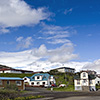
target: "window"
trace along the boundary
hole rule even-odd
[[[2,85],[2,80],[0,80],[0,85]]]
[[[31,85],[34,85],[34,82],[32,82]]]
[[[39,79],[39,76],[37,76],[37,79]]]
[[[16,81],[16,85],[20,86],[21,85],[21,81]]]
[[[83,83],[86,83],[86,79],[85,80],[84,78]]]
[[[8,86],[10,83],[10,81],[7,81]]]
[[[83,77],[86,77],[86,73],[83,73]]]
[[[27,78],[24,78],[24,80],[27,80]]]
[[[44,82],[41,84],[45,85],[45,82]]]
[[[77,80],[77,84],[80,84],[80,80]]]
[[[92,84],[92,80],[91,79],[89,83]]]
[[[38,85],[41,83],[37,82],[37,86]]]
[[[98,81],[98,85],[100,82],[100,81]]]

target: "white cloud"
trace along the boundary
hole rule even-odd
[[[56,35],[54,34],[58,35],[67,34],[65,35],[69,36],[69,29],[70,31],[71,27],[64,27],[52,25],[47,25],[44,23],[43,23],[40,25],[44,28],[39,32],[42,33],[52,35]]]
[[[64,34],[62,35],[57,35],[50,37],[46,38],[49,39],[56,39],[69,37],[69,35]]]
[[[77,54],[73,54],[73,46],[70,46],[66,44],[58,48],[54,49],[47,49],[45,45],[42,45],[38,48],[32,49],[34,50],[29,50],[21,52],[11,52],[13,53],[7,52],[0,52],[0,64],[2,64],[10,66],[14,68],[17,68],[15,67],[25,69],[38,70],[36,69],[40,70],[44,68],[48,69],[47,70],[52,68],[60,66],[62,63],[66,63],[70,61],[71,60],[75,59],[79,56]]]
[[[52,44],[60,44],[58,43],[62,44],[60,43],[64,44],[67,43],[71,43],[71,41],[67,39],[69,37],[74,34],[76,34],[76,31],[73,27],[69,26],[62,26],[48,25],[44,24],[46,23],[41,23],[42,28],[43,27],[41,31],[39,32],[42,33],[44,37],[38,37],[38,39],[46,39],[47,41],[47,43]]]
[[[64,13],[65,15],[72,12],[73,10],[73,8],[69,8],[71,9],[65,9]]]
[[[25,40],[23,37],[19,37],[15,40],[18,42],[17,49],[21,49],[28,48],[32,45],[33,40],[32,37],[27,37]]]
[[[100,59],[97,60],[96,60],[93,62],[87,63],[89,64],[84,65],[82,69],[94,70],[98,72],[99,74],[100,72]]]
[[[66,39],[54,39],[56,40],[48,41],[48,43],[53,44],[57,44],[62,43],[60,44],[64,43],[62,44],[67,43],[72,44],[70,40]]]
[[[41,7],[43,8],[36,8],[38,9],[32,8],[24,1],[22,0],[0,0],[0,24],[1,28],[4,28],[2,29],[9,27],[17,27],[25,25],[25,26],[29,25],[33,24],[31,25],[37,24],[42,20],[48,19],[48,18],[50,14],[50,13],[46,11],[48,9]],[[6,32],[8,31],[4,31],[2,32]],[[7,30],[6,28],[5,30]]]

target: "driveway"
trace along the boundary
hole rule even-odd
[[[26,90],[29,91],[25,94],[23,94],[27,96],[28,95],[42,95],[46,98],[40,99],[35,99],[38,100],[100,100],[100,91],[96,92],[64,92],[50,91],[45,89],[47,88],[41,88],[31,87],[27,87]]]

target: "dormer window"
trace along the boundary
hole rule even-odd
[[[37,79],[39,79],[39,76],[37,76]]]
[[[86,73],[83,73],[83,77],[86,77]]]
[[[24,78],[24,80],[27,80],[27,78]]]

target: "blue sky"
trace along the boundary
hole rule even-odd
[[[99,36],[100,38],[100,19],[99,21],[100,15],[100,1],[98,0],[0,0],[0,54],[0,64],[2,64],[10,66],[15,68],[19,68],[37,71],[45,69],[45,70],[49,70],[53,68],[64,66],[76,68],[77,72],[78,71],[82,69],[90,69],[95,70],[98,72],[100,72],[99,68],[100,64],[100,55],[99,57],[100,49],[100,44],[99,46],[100,41]]]

